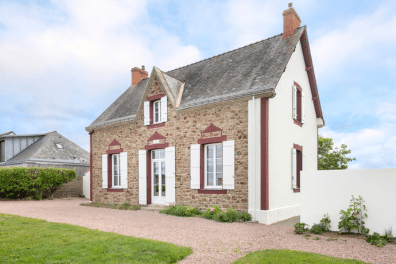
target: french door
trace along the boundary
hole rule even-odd
[[[166,180],[165,157],[165,149],[159,149],[155,150],[152,150],[152,160],[151,169],[152,173],[151,178],[152,176],[152,203],[155,204],[165,204],[166,194]]]

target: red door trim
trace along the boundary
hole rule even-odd
[[[269,124],[269,98],[261,98],[261,147],[261,187],[261,210],[269,210],[269,167],[268,152],[269,148],[268,144]]]

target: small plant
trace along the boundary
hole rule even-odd
[[[316,237],[314,238],[312,239],[314,240],[320,240],[320,237]]]
[[[395,239],[392,234],[392,228],[388,229],[390,230],[385,230],[384,235],[383,237],[389,242],[394,242]]]
[[[207,219],[212,219],[214,215],[220,212],[220,210],[218,206],[214,206],[216,207],[209,208],[204,212],[202,216]]]
[[[371,245],[375,245],[379,247],[385,246],[386,245],[388,241],[384,238],[380,236],[381,235],[375,232],[374,233],[374,234],[368,238],[367,237],[366,242],[370,243]]]
[[[316,234],[322,234],[325,228],[322,224],[315,224],[311,227],[310,231],[311,233]]]
[[[295,229],[294,232],[297,234],[302,234],[307,231],[308,231],[308,229],[309,225],[305,223],[299,222],[294,225]]]
[[[337,238],[328,238],[327,241],[333,241],[337,240]]]
[[[362,219],[367,218],[367,214],[363,211],[367,211],[365,205],[362,205],[363,200],[362,197],[356,198],[352,195],[352,199],[350,201],[350,205],[347,211],[341,210],[340,214],[342,215],[339,222],[338,228],[340,234],[344,232],[350,232],[353,230],[357,230],[359,234],[368,234],[370,230],[364,227],[365,222]]]
[[[160,211],[161,213],[178,216],[186,217],[190,217],[203,214],[199,211],[199,209],[198,208],[190,206],[178,205],[172,205],[165,209]]]
[[[242,222],[249,221],[252,219],[250,214],[247,212],[239,212],[234,209],[230,208],[224,209],[222,210],[217,206],[209,208],[203,213],[202,217],[206,218],[207,219],[212,219],[221,222]]]
[[[325,214],[323,218],[320,220],[320,224],[324,227],[323,231],[330,231],[331,227],[330,222],[331,224],[331,221],[328,214]]]
[[[128,203],[125,203],[121,204],[118,208],[118,209],[123,210],[139,210],[141,209],[140,206],[136,205],[132,205]]]

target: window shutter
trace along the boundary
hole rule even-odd
[[[235,161],[234,152],[234,140],[230,141],[224,141],[223,144],[223,189],[234,189],[235,187],[235,183],[234,185],[235,179],[235,170],[234,159]]]
[[[304,104],[304,94],[305,93],[301,92],[301,123],[305,123],[305,114],[304,107],[305,109]]]
[[[292,169],[292,188],[295,189],[297,188],[297,152],[295,148],[292,148],[292,159],[291,157],[292,163],[291,165]]]
[[[144,125],[150,125],[150,103],[149,101],[145,101],[144,104]]]
[[[166,188],[166,202],[169,203],[174,203],[175,201],[175,147],[167,147],[169,148],[165,148],[165,164],[166,184],[165,182]]]
[[[108,188],[108,158],[107,154],[103,154],[105,155],[102,155],[102,188]]]
[[[191,185],[191,189],[200,189],[200,144],[192,144],[190,147],[190,169]]]
[[[293,86],[293,90],[292,88],[293,92],[293,119],[296,120],[297,120],[297,88],[294,84]]]
[[[146,150],[139,150],[139,204],[147,204],[147,173],[146,161],[147,157],[146,156]]]
[[[121,184],[121,188],[128,188],[128,165],[127,152],[124,152],[120,153],[120,162]]]
[[[165,96],[161,98],[161,122],[166,122],[167,120],[167,96]]]

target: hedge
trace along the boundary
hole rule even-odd
[[[0,168],[0,198],[15,199],[31,197],[35,199],[40,199],[43,197],[49,197],[64,184],[76,178],[76,172],[71,169],[45,168],[29,168],[13,167],[11,168]]]

